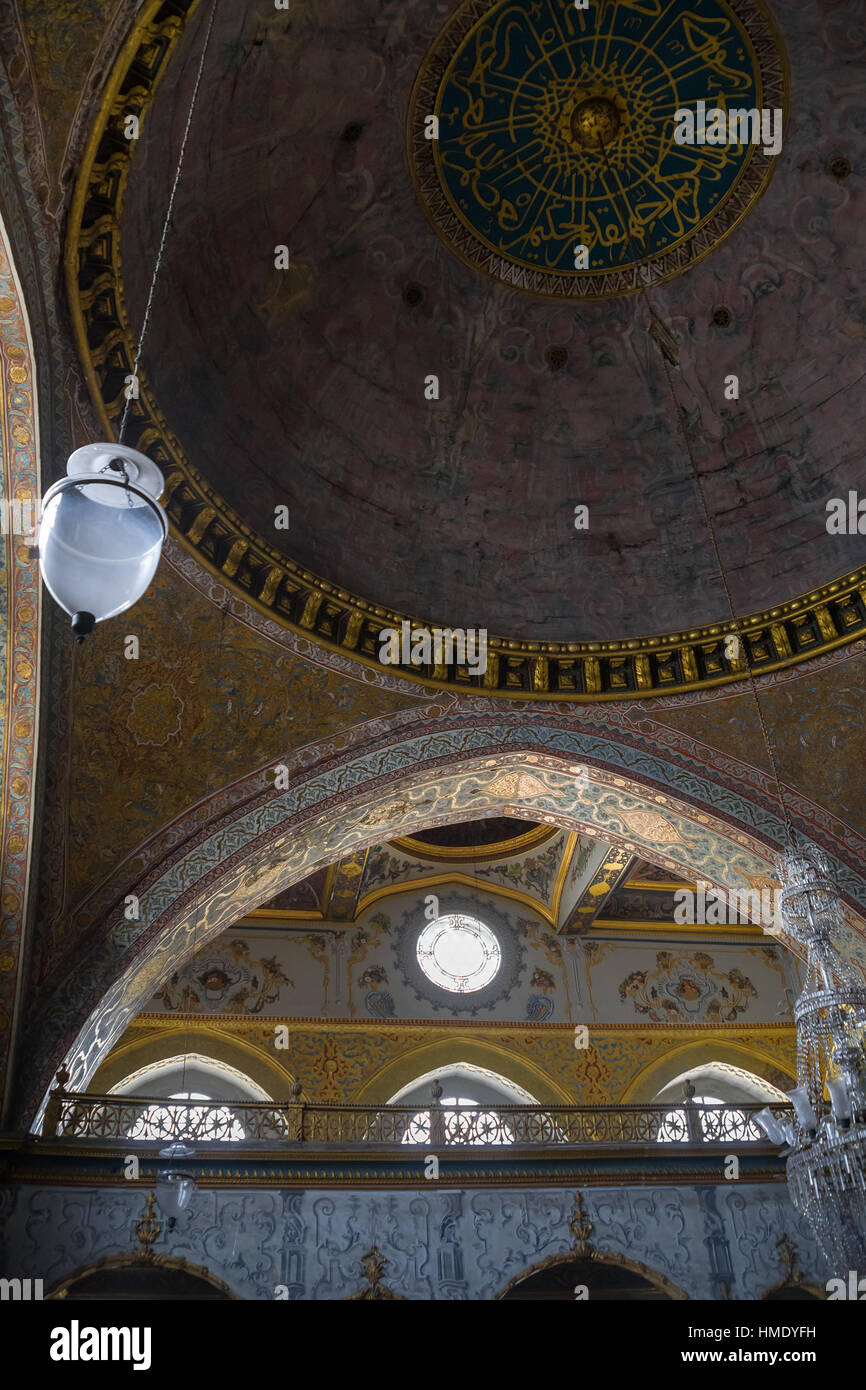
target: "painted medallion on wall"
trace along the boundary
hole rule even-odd
[[[677,143],[687,132],[678,111],[695,113],[694,136],[707,135],[709,111],[786,111],[786,67],[780,41],[769,16],[755,0],[696,0],[688,5],[661,0],[591,0],[586,9],[577,9],[573,0],[466,0],[450,19],[426,57],[414,89],[409,114],[409,151],[415,182],[429,218],[452,249],[473,266],[516,287],[549,296],[596,299],[629,292],[680,273],[708,252],[740,221],[763,192],[777,160],[752,120],[735,125],[739,143],[723,142]],[[713,139],[723,134],[720,122],[713,122]]]

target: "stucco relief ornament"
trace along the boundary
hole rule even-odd
[[[394,1292],[383,1283],[384,1274],[388,1261],[374,1243],[362,1258],[362,1268],[369,1286],[350,1296],[346,1301],[361,1300],[404,1300],[404,1296]]]
[[[597,1252],[592,1245],[590,1238],[594,1229],[594,1225],[584,1210],[582,1193],[576,1192],[573,1211],[568,1223],[569,1230],[574,1242],[575,1253],[582,1258],[593,1259],[597,1256]]]
[[[146,1201],[144,1212],[134,1226],[135,1235],[139,1242],[139,1255],[150,1259],[154,1257],[153,1246],[162,1231],[162,1224],[158,1221],[155,1211],[156,1196],[154,1192],[149,1192]]]

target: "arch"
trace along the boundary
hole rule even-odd
[[[693,1035],[679,1044],[674,1044],[660,1057],[648,1063],[630,1082],[620,1099],[622,1103],[651,1103],[667,1085],[689,1069],[715,1062],[722,1062],[748,1071],[781,1090],[796,1085],[796,1077],[783,1071],[779,1065],[779,1058],[753,1044],[727,1041],[715,1031],[705,1038]]]
[[[156,1062],[150,1063],[127,1075],[110,1090],[115,1094],[153,1096],[169,1098],[178,1084],[182,1091],[195,1091],[200,1084],[207,1087],[208,1098],[222,1101],[245,1100],[268,1102],[275,1099],[243,1072],[225,1063],[217,1062],[211,1057],[190,1051]]]
[[[537,1098],[531,1093],[499,1073],[487,1068],[481,1068],[462,1057],[459,1061],[429,1070],[425,1073],[416,1077],[391,1097],[387,1103],[396,1105],[404,1103],[406,1096],[428,1085],[428,1089],[423,1095],[423,1099],[430,1100],[429,1083],[449,1081],[453,1078],[456,1086],[464,1092],[473,1087],[490,1090],[494,1093],[482,1101],[485,1103],[537,1105]]]
[[[809,1281],[794,1281],[787,1279],[772,1286],[759,1296],[761,1301],[827,1301],[827,1290]]]
[[[573,1098],[539,1067],[502,1044],[474,1036],[468,1031],[454,1029],[447,1037],[435,1039],[403,1052],[371,1074],[357,1095],[357,1104],[389,1104],[390,1099],[419,1079],[460,1062],[472,1064],[501,1075],[504,1080],[530,1093],[541,1104],[565,1105],[573,1104]]]
[[[183,839],[177,822],[155,838],[161,853],[151,868],[124,882],[123,865],[110,885],[80,910],[92,925],[72,959],[58,966],[32,1046],[31,1114],[46,1095],[54,1071],[65,1058],[73,1086],[82,1086],[161,978],[232,923],[306,875],[356,849],[428,826],[487,816],[522,816],[605,839],[678,873],[728,888],[773,875],[773,855],[782,835],[767,777],[751,771],[751,797],[742,796],[743,767],[735,791],[707,774],[706,759],[664,753],[620,719],[563,719],[542,706],[531,720],[523,712],[497,718],[467,713],[430,722],[430,709],[357,747],[316,759],[293,773],[288,790],[275,789],[272,765],[233,787],[236,806],[202,827],[202,807],[190,808]],[[866,901],[866,883],[841,855],[835,840],[831,855],[851,902]],[[132,927],[122,914],[125,894],[134,892],[140,903],[140,922]],[[849,905],[849,921],[866,935],[863,913]],[[70,1009],[70,978],[87,981]],[[826,846],[827,836],[806,823],[802,828]],[[142,853],[127,864],[142,865]]]
[[[693,1085],[696,1095],[711,1094],[733,1105],[756,1102],[767,1103],[787,1103],[787,1094],[773,1083],[751,1072],[715,1058],[711,1062],[689,1067],[663,1086],[655,1098],[678,1105],[683,1098],[683,1087],[687,1081]]]
[[[157,1282],[161,1272],[168,1276],[167,1283],[175,1283],[175,1291],[169,1291],[162,1297],[174,1299],[178,1297],[177,1281],[171,1279],[171,1274],[183,1276],[187,1286],[203,1285],[213,1290],[210,1298],[240,1301],[240,1297],[223,1281],[209,1271],[206,1267],[192,1264],[182,1258],[148,1254],[129,1253],[107,1257],[78,1268],[56,1282],[45,1295],[46,1300],[76,1299],[89,1296],[82,1286],[88,1282],[99,1287],[90,1297],[111,1301],[111,1292],[104,1292],[104,1282],[99,1276],[125,1273],[147,1277],[156,1276],[153,1282]],[[160,1298],[160,1294],[128,1292],[117,1295],[118,1299]],[[208,1297],[207,1294],[186,1292],[185,1297]]]
[[[5,524],[0,527],[0,864],[2,868],[2,919],[3,949],[0,964],[0,1110],[5,1110],[4,1100],[20,1010],[20,977],[33,880],[32,851],[37,801],[36,768],[39,733],[42,609],[38,562],[30,555],[28,537],[11,533],[19,522],[35,520],[35,505],[40,496],[40,439],[35,357],[29,319],[7,229],[0,217],[0,500],[4,505]]]
[[[497,1301],[506,1299],[515,1290],[537,1275],[550,1270],[563,1269],[569,1265],[582,1268],[602,1267],[607,1266],[627,1271],[650,1284],[672,1301],[689,1301],[689,1294],[666,1277],[642,1262],[630,1259],[620,1253],[599,1252],[591,1250],[584,1254],[574,1249],[563,1254],[553,1255],[535,1263],[511,1279],[494,1297]]]
[[[116,1090],[128,1076],[163,1065],[182,1053],[196,1054],[236,1073],[244,1078],[268,1100],[282,1100],[289,1096],[295,1076],[280,1064],[276,1051],[273,1058],[262,1049],[242,1038],[221,1034],[216,1030],[187,1026],[141,1037],[132,1036],[121,1040],[97,1070],[89,1086],[92,1091],[103,1094]]]

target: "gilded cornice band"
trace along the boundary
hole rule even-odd
[[[77,344],[95,404],[110,440],[125,402],[124,389],[134,361],[134,343],[125,306],[121,271],[120,214],[135,143],[124,136],[124,117],[135,113],[143,126],[160,79],[198,0],[147,0],[114,66],[85,152],[70,213],[66,263],[67,284]],[[298,634],[378,670],[381,630],[400,627],[407,615],[364,601],[304,570],[255,535],[189,463],[140,372],[140,399],[130,411],[126,442],[153,457],[167,476],[163,501],[176,532],[209,572],[239,593],[256,609]],[[389,665],[383,669],[425,686],[518,699],[546,698],[582,702],[640,698],[721,686],[747,677],[745,659],[726,655],[725,638],[736,633],[733,623],[722,622],[686,631],[613,641],[531,642],[489,636],[486,673],[477,676],[458,663],[429,666]],[[777,671],[847,644],[866,633],[866,570],[866,566],[797,599],[741,618],[740,631],[748,650],[748,664],[757,675]],[[432,626],[410,618],[413,629]]]

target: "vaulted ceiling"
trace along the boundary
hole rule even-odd
[[[373,845],[307,877],[252,914],[257,923],[287,926],[294,922],[319,921],[330,927],[357,920],[377,902],[410,891],[427,894],[454,885],[522,905],[544,919],[551,930],[568,936],[589,934],[598,923],[633,930],[647,925],[675,929],[675,887],[692,887],[687,881],[599,838],[559,830],[552,826],[500,817],[435,827],[391,842]],[[760,928],[744,925],[743,932],[760,935]]]
[[[851,76],[860,41],[846,6],[793,6],[780,16],[792,81],[784,151],[763,195],[707,256],[642,294],[595,301],[535,297],[471,268],[431,223],[409,173],[406,121],[414,75],[453,7],[365,6],[352,0],[262,12],[221,2],[144,356],[144,395],[164,420],[131,413],[131,438],[165,466],[174,534],[155,582],[129,619],[107,626],[73,659],[65,631],[55,624],[45,676],[44,823],[39,827],[41,903],[30,956],[44,973],[20,987],[20,1015],[41,1030],[40,1000],[77,1025],[129,963],[118,903],[160,872],[180,844],[192,846],[261,795],[265,771],[280,759],[297,772],[370,749],[396,784],[414,765],[388,757],[404,728],[433,741],[492,718],[491,703],[370,669],[376,626],[349,652],[311,576],[330,581],[335,607],[352,595],[427,620],[546,640],[624,638],[726,619],[725,603],[688,467],[681,418],[702,474],[740,613],[783,603],[864,563],[864,538],[826,535],[825,500],[858,485],[866,327],[859,284],[864,222],[857,139],[866,119]],[[209,7],[184,1],[76,0],[60,7],[18,0],[22,31],[4,48],[2,210],[22,206],[16,237],[43,390],[43,483],[58,477],[72,446],[117,428],[128,349],[138,330]],[[742,683],[721,691],[694,688],[723,667],[646,672],[625,646],[597,686],[578,675],[552,689],[541,658],[515,663],[491,693],[529,697],[519,737],[580,738],[582,760],[609,762],[611,779],[635,777],[656,801],[672,795],[769,845],[777,839],[775,794],[754,701]],[[862,575],[841,604],[767,615],[751,657],[774,672],[762,680],[762,705],[795,823],[836,855],[849,904],[862,903],[863,745]],[[103,424],[91,409],[66,316],[100,314],[82,356]],[[274,910],[320,912],[329,872],[320,869]],[[408,851],[392,826],[378,849],[435,874],[434,844]],[[610,883],[610,916],[625,921],[650,889]],[[134,31],[137,63],[124,90],[109,87],[119,51]],[[123,112],[138,102],[145,118],[134,149],[121,135]],[[546,695],[623,703],[551,711]],[[142,641],[137,665],[121,654],[125,630]],[[337,895],[345,912],[355,877],[345,865]],[[542,817],[531,796],[501,814]],[[590,506],[589,531],[572,527],[575,504]],[[727,374],[740,376],[740,401],[723,400]],[[66,233],[72,298],[67,306],[61,263]],[[424,377],[439,375],[440,400],[424,401]],[[290,508],[290,531],[274,531],[273,508]],[[274,246],[290,246],[290,270],[274,269]],[[112,239],[112,253],[96,275],[90,262]],[[258,573],[247,562],[256,546],[270,557]],[[621,0],[635,16],[657,0]],[[0,1002],[12,1018],[15,975]]]
[[[219,6],[143,360],[146,377],[178,450],[238,521],[290,559],[352,595],[428,620],[538,641],[626,638],[693,627],[729,618],[683,438],[685,421],[705,483],[738,613],[755,612],[792,599],[864,563],[866,538],[827,535],[825,503],[856,484],[864,426],[865,321],[859,288],[866,238],[860,197],[827,166],[854,141],[858,113],[845,35],[813,6],[789,6],[780,18],[797,88],[782,152],[764,195],[709,257],[651,290],[651,308],[678,339],[675,391],[671,391],[644,296],[586,300],[538,298],[470,268],[428,223],[406,153],[410,93],[445,12],[419,3],[387,8],[343,1],[262,15],[256,7]],[[123,282],[131,325],[140,325],[209,7],[194,12],[155,90],[132,159],[121,224]],[[657,5],[624,1],[605,10],[652,29]],[[727,7],[705,2],[696,7],[710,26]],[[589,506],[589,530],[575,532],[574,508]],[[739,376],[740,401],[725,400],[725,377]],[[290,509],[289,532],[274,530],[275,507]],[[289,248],[290,268],[275,270],[276,246]],[[425,380],[438,376],[439,400],[425,400]]]

